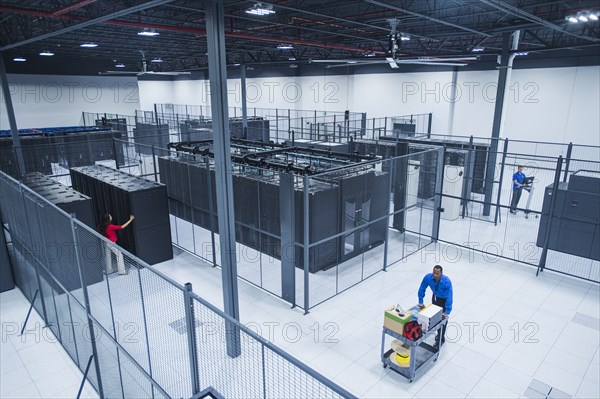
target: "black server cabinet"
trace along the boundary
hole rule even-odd
[[[60,282],[64,288],[70,291],[81,288],[79,265],[84,268],[85,283],[87,286],[102,281],[103,261],[103,253],[99,241],[95,240],[85,241],[91,235],[85,234],[78,234],[80,254],[82,262],[78,263],[71,245],[73,241],[72,237],[64,237],[60,235],[43,236],[46,246],[46,267]],[[94,228],[93,204],[91,198],[76,191],[40,173],[34,173],[28,175],[22,180],[23,184],[51,203],[69,214],[75,214],[76,218],[90,228]],[[42,237],[35,237],[36,242],[42,242]],[[56,286],[57,292],[61,292],[60,287]]]
[[[141,145],[136,147],[137,154],[152,155],[152,146],[163,149],[166,149],[170,141],[169,128],[168,124],[159,124],[161,125],[142,123],[138,122],[133,130],[134,142]]]
[[[544,199],[537,240],[537,246],[542,247],[546,238],[548,223],[552,222],[548,235],[548,248],[557,251],[594,260],[600,260],[600,181],[599,174],[579,171],[571,176],[569,182],[560,182],[557,191],[550,185],[545,188]],[[551,200],[555,197],[555,205],[552,220],[550,216]]]
[[[167,190],[164,185],[98,165],[86,167],[71,168],[71,176],[74,187],[92,197],[98,216],[97,222],[100,222],[99,216],[105,212],[109,212],[113,217],[113,224],[122,224],[127,220],[130,214],[135,214],[135,221],[127,228],[117,233],[119,245],[151,265],[168,260],[173,258],[167,196]]]
[[[342,230],[340,198],[340,190],[339,186],[324,183],[320,186],[311,187],[309,195],[309,243],[314,243],[341,232]],[[342,238],[338,237],[312,247],[309,251],[309,272],[313,273],[333,267],[341,261],[341,244]],[[296,191],[295,195],[296,213],[296,239],[298,243],[304,244],[304,191]],[[302,247],[296,247],[296,267],[304,269],[304,251]],[[280,197],[277,196],[277,204]]]
[[[15,287],[15,285],[10,266],[10,261],[6,239],[5,238],[4,229],[0,225],[0,293],[11,290]]]
[[[345,231],[361,226],[388,214],[389,208],[389,174],[382,172],[370,172],[342,179],[340,183],[340,197],[342,226]],[[346,260],[365,252],[371,248],[384,242],[388,222],[385,218],[363,229],[359,229],[344,236],[342,244],[342,261]]]
[[[408,143],[399,140],[393,141],[382,141],[364,140],[361,139],[350,142],[350,153],[357,153],[363,155],[371,154],[381,156],[384,160],[382,166],[382,171],[392,174],[392,189],[394,205],[393,227],[401,232],[405,232],[405,212],[403,210],[406,206],[406,190],[408,167],[408,159],[391,160],[393,158],[405,155],[409,153],[409,148]],[[390,159],[390,161],[385,160]]]

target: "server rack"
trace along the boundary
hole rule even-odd
[[[40,173],[27,174],[21,182],[42,197],[67,213],[74,214],[78,220],[89,227],[94,228],[93,204],[91,198],[60,183]],[[73,239],[57,235],[42,237],[31,237],[38,242],[45,242],[47,267],[58,279],[64,288],[70,291],[81,288],[81,283],[77,260],[71,244]],[[86,249],[85,254],[85,262],[80,263],[85,269],[84,275],[86,286],[102,281],[102,250],[97,240],[89,243],[80,243],[81,247]],[[63,292],[56,285],[57,292]],[[77,238],[84,239],[85,235],[81,235]]]
[[[91,197],[98,215],[97,224],[99,224],[101,214],[107,211],[111,214],[115,223],[123,223],[128,219],[130,214],[134,214],[137,218],[128,228],[117,232],[119,245],[151,265],[168,260],[173,258],[166,186],[119,171],[99,165],[82,167],[71,168],[70,171],[73,187]]]
[[[472,146],[469,142],[465,142],[454,140],[445,140],[428,138],[414,138],[404,137],[400,140],[413,144],[443,146],[448,150],[446,151],[453,150],[474,151],[471,155],[472,160],[467,161],[473,165],[472,171],[472,176],[469,178],[472,182],[470,192],[477,193],[483,193],[485,182],[485,172],[487,164],[487,160],[489,151],[489,144],[474,143]],[[397,141],[398,139],[392,136],[380,136],[380,140]],[[458,166],[465,166],[463,165],[455,165]]]
[[[388,172],[376,172],[370,167],[350,175],[326,176],[321,179],[315,176],[311,180],[309,199],[309,241],[314,243],[340,233],[350,226],[344,217],[348,209],[353,208],[350,224],[353,228],[382,217],[388,213]],[[236,241],[281,260],[281,244],[279,238],[273,237],[282,235],[279,208],[279,173],[241,166],[235,169],[233,177],[234,203],[236,222]],[[194,160],[186,155],[159,157],[160,179],[166,186],[170,201],[170,209],[177,216],[208,229],[212,228],[217,230],[216,209],[210,209],[209,191],[213,193],[212,203],[216,204],[215,189],[207,190],[208,184],[215,185],[214,170],[206,168],[206,162]],[[353,233],[351,238],[338,237],[310,248],[310,272],[314,273],[332,267],[340,262],[360,254],[384,242],[387,220],[383,218],[380,222]],[[266,151],[261,147],[254,148],[255,152],[246,146],[249,142],[244,142],[244,149],[258,160],[274,154],[289,156],[299,151],[311,152],[309,150],[271,145],[277,148]],[[297,206],[295,212],[296,242],[303,243],[303,230],[304,218],[302,206]],[[298,246],[295,251],[295,262],[298,267],[303,267],[303,250]],[[298,187],[294,193],[296,204],[302,204],[304,200],[302,188]],[[309,166],[297,159],[294,165],[295,171],[306,170]],[[343,242],[353,240],[352,250],[346,252]],[[236,155],[238,162],[244,156]],[[234,142],[233,151],[239,150]]]
[[[10,265],[11,264],[8,251],[7,243],[5,238],[4,229],[0,225],[0,293],[11,290],[15,287],[14,281],[11,270]]]
[[[393,227],[400,232],[405,232],[405,214],[407,190],[408,159],[401,159],[382,163],[382,171],[392,174],[392,189],[394,206]],[[379,141],[356,139],[349,142],[349,149],[351,153],[356,153],[365,155],[372,154],[382,157],[384,159],[392,159],[409,153],[408,144],[401,141]]]
[[[134,143],[143,145],[136,146],[137,153],[145,155],[152,155],[152,146],[159,148],[167,148],[170,141],[169,124],[160,124],[160,125],[136,122],[136,127],[133,129]]]
[[[600,172],[579,171],[570,176],[569,182],[560,182],[557,191],[550,185],[545,188],[544,198],[537,239],[537,246],[543,247],[545,241],[548,224],[552,219],[552,224],[548,234],[548,249],[595,260],[600,260],[600,194]],[[553,197],[555,197],[555,205],[551,220],[550,216],[550,205]]]

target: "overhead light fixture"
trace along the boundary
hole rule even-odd
[[[233,66],[237,66],[235,67],[242,65],[239,63],[234,63]]]
[[[21,57],[17,57],[12,60],[15,62],[25,62],[26,60],[25,58]]]
[[[289,68],[298,68],[298,65],[296,64],[291,64],[290,63]]]
[[[267,15],[273,14],[276,12],[272,9],[272,5],[267,5],[260,3],[256,3],[254,6],[246,10],[245,12],[252,15],[262,16]]]
[[[154,29],[152,27],[151,29],[147,28],[144,28],[143,30],[137,33],[138,35],[143,36],[152,37],[160,35],[161,34]]]
[[[475,47],[470,51],[475,52],[483,52],[484,50],[484,48],[482,47]]]
[[[377,55],[373,52],[369,52],[363,55],[366,57],[373,57]]]
[[[566,20],[572,23],[595,21],[598,21],[598,17],[599,13],[598,11],[591,11],[587,10],[589,11],[585,11],[577,12],[579,13],[573,15],[569,15],[565,17]]]
[[[251,66],[247,66],[246,69],[248,71],[253,71],[254,69],[255,68]]]
[[[517,52],[513,54],[516,56],[524,56],[528,55],[528,52]]]
[[[155,58],[150,61],[153,63],[161,63],[164,61],[160,58]]]
[[[115,64],[115,67],[118,68],[125,68],[126,66],[126,65],[122,63]]]
[[[401,34],[400,40],[403,41],[407,41],[411,40],[410,36],[403,34]]]
[[[279,44],[277,47],[277,49],[282,50],[289,50],[293,49],[293,46],[290,44]]]
[[[355,64],[358,62],[354,60],[350,60],[346,62],[349,64]]]
[[[294,57],[289,57],[288,60],[290,61],[294,61],[297,59]]]
[[[38,54],[41,56],[54,56],[54,53],[50,51],[43,51]]]
[[[93,48],[98,47],[98,44],[94,43],[83,43],[85,44],[81,44],[80,47],[85,48]]]

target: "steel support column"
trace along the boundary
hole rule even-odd
[[[241,97],[242,119],[242,130],[243,134],[242,136],[245,140],[248,138],[247,133],[248,128],[247,113],[247,103],[246,80],[246,67],[243,63],[240,68],[241,84]]]
[[[507,32],[503,36],[503,43],[497,88],[493,124],[492,129],[491,142],[488,157],[485,175],[485,191],[483,211],[483,216],[489,216],[490,212],[497,159],[498,143],[503,124],[503,112],[505,99],[506,89],[510,81],[510,72],[513,64],[514,54],[510,54],[509,50],[516,50],[518,47],[518,43],[520,35],[520,31],[515,31],[512,35],[512,46],[511,43],[511,34]]]
[[[217,209],[219,229],[224,305],[224,311],[235,320],[239,320],[239,311],[235,235],[235,223],[233,198],[232,169],[230,147],[230,137],[228,113],[226,58],[225,53],[224,10],[222,1],[214,0],[206,2],[205,9],[207,32],[209,75],[211,91],[212,120],[214,147],[215,170]],[[227,351],[229,356],[236,357],[241,354],[239,327],[227,321]]]
[[[280,184],[279,191],[281,252],[281,278],[282,298],[295,308],[296,302],[295,274],[296,264],[296,248],[295,244],[296,240],[295,211],[296,206],[295,203],[294,177],[291,173],[279,173],[279,180]]]
[[[20,176],[24,176],[26,172],[18,131],[12,100],[9,88],[3,54],[0,50],[0,78],[2,86],[2,90],[5,101],[8,120],[11,131],[13,145],[15,152],[16,159],[19,170]]]

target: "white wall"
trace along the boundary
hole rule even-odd
[[[314,109],[321,111],[342,111],[348,109],[355,112],[367,112],[368,118],[433,112],[432,129],[433,133],[448,133],[449,116],[454,102],[453,134],[490,137],[492,128],[498,71],[484,71],[458,72],[455,99],[451,98],[452,72],[338,75],[299,77],[281,77],[248,79],[247,94],[249,108]],[[597,114],[600,107],[600,66],[513,70],[505,107],[503,137],[526,140],[600,145],[600,119]],[[198,104],[210,105],[210,91],[207,81],[176,81],[172,82],[139,82],[142,109],[152,109],[152,103]],[[229,79],[229,106],[241,106],[240,79]]]
[[[105,77],[42,75],[9,74],[8,80],[18,128],[61,126],[78,125],[82,122],[82,112],[102,112],[126,115],[133,115],[136,109],[140,109],[140,98],[136,77]],[[6,107],[4,96],[0,92],[0,129],[9,129]]]

